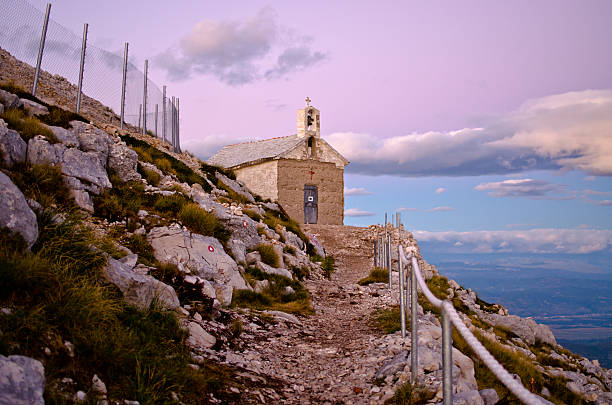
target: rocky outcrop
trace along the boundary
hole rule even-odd
[[[0,89],[0,104],[4,105],[6,109],[12,108],[16,108],[20,106],[21,106],[21,102],[20,98],[16,95],[8,92],[4,90]]]
[[[104,167],[100,162],[98,154],[93,152],[85,152],[72,148],[65,150],[63,155],[62,168],[62,173],[70,177],[77,179],[83,183],[86,189],[94,194],[98,194],[106,188],[112,187],[106,171]]]
[[[104,270],[104,274],[109,282],[117,286],[123,294],[125,300],[130,304],[142,309],[148,309],[152,303],[156,302],[165,307],[173,309],[180,307],[179,300],[173,288],[159,281],[152,276],[139,274],[133,271],[133,261],[128,258],[122,261],[108,258],[108,263]]]
[[[34,244],[38,237],[38,228],[36,216],[28,204],[23,194],[10,179],[10,178],[0,171],[0,228],[5,227],[14,232],[18,233],[23,237],[29,249]]]
[[[250,202],[254,204],[255,200],[251,193],[242,185],[236,181],[231,179],[223,174],[215,171],[215,176],[230,189],[248,200]]]
[[[29,140],[27,147],[27,163],[34,165],[42,165],[47,164],[53,166],[61,164],[63,160],[63,155],[66,148],[61,143],[55,144],[51,144],[43,135],[37,135]]]
[[[247,285],[239,271],[236,262],[227,254],[219,241],[212,237],[192,233],[175,225],[170,227],[158,227],[151,230],[147,237],[153,247],[156,259],[162,262],[168,262],[176,264],[193,274],[222,285],[229,286],[230,288],[247,289]]]
[[[27,99],[21,99],[21,103],[27,114],[30,116],[38,115],[43,114],[48,114],[49,112],[48,108],[45,106],[41,104],[31,100]]]
[[[107,165],[108,169],[115,173],[123,182],[132,181],[141,179],[140,175],[137,171],[138,157],[137,153],[123,144],[114,143],[109,147],[109,152]]]
[[[43,405],[45,402],[43,396],[45,385],[45,378],[43,364],[39,361],[28,357],[17,355],[13,355],[7,357],[0,355],[0,404],[23,405]]]
[[[26,157],[27,145],[16,131],[8,129],[6,123],[0,118],[0,163],[4,164],[7,167],[11,167],[16,164],[25,162]]]
[[[498,314],[491,314],[482,312],[481,317],[489,323],[495,326],[502,326],[510,330],[530,345],[534,345],[537,340],[554,346],[557,344],[554,335],[548,326],[537,323],[531,319],[521,318],[514,315],[503,316]]]

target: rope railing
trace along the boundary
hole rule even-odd
[[[421,274],[417,258],[411,253],[406,256],[403,246],[398,245],[398,256],[400,280],[400,297],[402,334],[405,338],[405,315],[404,266],[411,264],[409,288],[411,313],[411,379],[414,383],[418,369],[418,337],[416,317],[417,285],[421,288],[424,296],[432,305],[442,310],[443,382],[444,405],[452,405],[452,343],[451,324],[454,325],[466,342],[496,377],[518,398],[524,403],[530,405],[545,405],[541,398],[530,392],[505,369],[488,351],[478,340],[467,327],[462,320],[451,302],[437,298],[429,289]]]

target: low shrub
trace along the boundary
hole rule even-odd
[[[141,175],[147,182],[149,184],[155,187],[157,187],[161,181],[161,177],[158,173],[153,170],[144,167],[140,164],[138,164],[138,171]]]
[[[158,197],[154,204],[154,208],[161,213],[165,214],[167,213],[178,214],[185,205],[189,203],[190,200],[183,195],[179,193],[175,193],[175,194],[164,196],[163,195]]]
[[[370,324],[373,327],[387,334],[390,334],[400,330],[401,326],[400,311],[400,306],[394,306],[390,308],[379,309],[374,312],[371,319]],[[407,328],[409,331],[409,322],[407,322]]]
[[[306,266],[303,266],[299,267],[292,267],[292,271],[295,276],[296,277],[301,281],[310,275],[310,271],[308,267]]]
[[[178,214],[179,219],[190,231],[207,236],[213,236],[223,243],[226,243],[229,239],[230,233],[222,226],[214,215],[205,211],[196,203],[186,203],[181,209]]]
[[[89,124],[89,121],[81,115],[71,111],[65,110],[59,107],[51,105],[47,105],[48,111],[50,111],[46,114],[40,114],[36,116],[40,121],[48,125],[53,126],[61,127],[67,129],[72,128],[70,121],[81,121]]]
[[[129,249],[134,253],[138,254],[138,262],[142,263],[148,266],[154,266],[156,261],[153,248],[147,239],[145,235],[133,234],[124,240],[124,242]]]
[[[324,273],[325,277],[329,279],[331,278],[331,274],[335,271],[335,259],[332,255],[327,255],[323,260],[321,263],[321,267]]]
[[[436,391],[424,385],[414,385],[408,381],[403,384],[398,388],[396,390],[392,398],[385,402],[386,405],[390,405],[394,404],[399,405],[420,405],[429,403],[436,395]]]
[[[60,167],[57,166],[43,165],[18,164],[13,166],[12,170],[8,173],[12,180],[23,193],[26,197],[31,198],[41,204],[45,209],[54,206],[64,209],[69,209],[75,206],[69,190],[64,181]]]
[[[296,251],[294,247],[289,245],[285,245],[283,248],[283,252],[288,254],[295,255],[296,253]]]
[[[363,286],[368,285],[374,283],[387,283],[389,279],[389,274],[388,270],[381,268],[374,268],[369,274],[368,276],[358,281],[358,284]]]
[[[52,131],[37,118],[28,116],[23,109],[12,108],[6,110],[0,116],[7,124],[9,128],[17,131],[26,142],[37,135],[43,135],[51,143],[58,143],[59,141]]]
[[[258,244],[253,250],[259,252],[261,256],[262,262],[269,265],[273,267],[279,267],[279,258],[277,254],[272,245],[264,244]]]
[[[246,209],[245,210],[244,208],[243,213],[253,220],[253,221],[258,222],[262,219],[261,215],[256,212],[252,210]]]

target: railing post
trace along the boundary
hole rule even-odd
[[[450,318],[447,307],[447,302],[443,302],[442,307],[442,326],[443,370],[443,401],[444,405],[452,405],[453,401],[452,398],[452,330]]]
[[[120,128],[123,129],[125,120],[125,103],[126,83],[127,75],[128,53],[128,42],[126,42],[124,48],[123,76],[122,80],[121,101],[121,118]]]
[[[175,142],[176,142],[175,136],[176,136],[175,130],[176,132],[175,113],[175,98],[173,95],[171,103],[171,119],[172,139],[172,151],[175,151],[176,146]]]
[[[146,114],[147,116],[147,92],[148,70],[148,60],[145,60],[144,69],[144,77],[143,98],[143,112],[142,117],[143,115],[142,135],[146,133],[147,123]]]
[[[40,42],[39,46],[39,50],[33,85],[32,94],[34,96],[36,95],[37,87],[38,82],[40,73],[41,65],[43,54],[47,31],[49,18],[50,15],[51,3],[47,3],[45,16],[43,24],[43,28]]]
[[[412,265],[411,268],[411,300],[411,382],[415,383],[418,372],[418,334],[417,311],[417,295],[416,266]]]
[[[82,50],[81,55],[79,75],[78,84],[78,90],[76,108],[76,114],[80,113],[81,102],[82,92],[82,85],[85,59],[87,38],[88,26],[87,22],[84,25],[82,40]]]
[[[181,153],[180,142],[180,101],[178,97],[176,99],[176,151],[177,153]]]
[[[398,244],[398,258],[399,280],[399,288],[400,296],[399,294],[400,306],[400,313],[401,329],[402,339],[405,339],[406,335],[405,298],[405,291],[404,268],[402,260],[402,256],[401,251],[402,248],[401,244]]]
[[[391,237],[391,233],[389,232],[387,236],[388,242],[387,250],[388,250],[388,258],[387,266],[389,274],[389,289],[392,289],[392,250]]]
[[[166,104],[166,85],[163,85],[162,96],[162,137],[164,142],[167,142],[166,135],[166,127],[167,123],[166,119],[166,109],[167,111]]]

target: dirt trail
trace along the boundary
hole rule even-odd
[[[335,256],[337,268],[330,280],[309,280],[305,283],[311,294],[311,298],[316,314],[308,318],[301,318],[301,325],[290,323],[258,334],[259,338],[252,342],[242,354],[264,374],[284,380],[285,384],[277,399],[278,403],[306,404],[313,403],[337,403],[358,404],[381,403],[392,395],[391,387],[379,387],[373,383],[375,373],[385,360],[402,349],[401,341],[397,335],[384,335],[367,325],[373,311],[378,308],[389,307],[396,298],[391,296],[388,289],[381,285],[364,288],[355,283],[368,274],[372,266],[372,243],[367,240],[367,231],[363,228],[330,226],[325,227],[310,227],[309,232],[316,234],[328,253]]]

